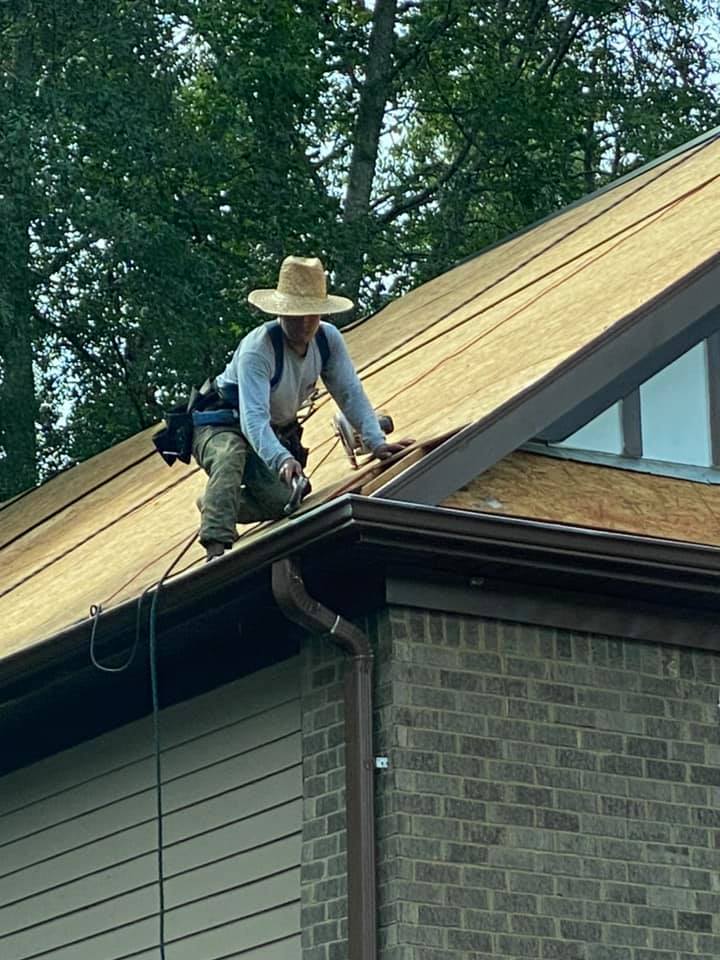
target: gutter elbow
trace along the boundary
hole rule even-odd
[[[366,635],[351,623],[317,601],[307,593],[298,562],[292,558],[287,557],[272,563],[272,589],[275,599],[284,615],[290,620],[299,624],[309,630],[322,633],[329,633],[334,641],[353,657],[372,660],[373,655]]]

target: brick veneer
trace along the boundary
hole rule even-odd
[[[709,960],[720,955],[720,754],[717,707],[720,657],[711,653],[391,607],[378,616],[371,628],[377,651],[376,750],[390,755],[390,771],[378,775],[376,807],[379,863],[380,960],[482,960],[492,957],[580,960]],[[305,683],[306,811],[303,875],[304,960],[339,960],[346,957],[342,795],[342,656],[323,642],[312,641],[306,654]]]

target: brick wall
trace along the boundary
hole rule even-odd
[[[484,960],[491,957],[575,960],[715,960],[720,954],[720,744],[717,709],[720,657],[708,653],[395,608],[382,613],[370,627],[376,651],[376,753],[388,753],[391,770],[377,774],[376,810],[379,857],[379,960]],[[305,761],[305,823],[302,878],[303,886],[304,960],[341,960],[347,957],[346,932],[342,675],[345,658],[324,639],[307,643],[303,676],[303,718]]]
[[[343,676],[347,658],[325,638],[314,638],[304,643],[301,676],[304,812],[301,877],[301,918],[303,934],[303,960],[343,960],[347,957],[345,798]]]
[[[379,782],[378,801],[381,867],[382,960],[452,960],[502,957],[559,960],[705,960],[720,957],[720,755],[717,708],[720,658],[709,653],[393,608],[379,625],[382,683],[389,689],[380,712],[379,739],[390,753],[391,769]]]

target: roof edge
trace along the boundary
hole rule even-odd
[[[534,571],[565,572],[583,580],[598,593],[624,582],[659,592],[669,588],[708,601],[720,596],[720,548],[597,530],[347,494],[302,514],[241,550],[228,552],[221,560],[171,579],[162,588],[160,616],[182,614],[232,582],[240,591],[251,589],[274,561],[293,554],[311,555],[319,548],[348,540],[353,545],[381,546],[400,553],[432,551],[433,556],[446,555],[475,565],[489,563],[515,569],[520,575],[532,577]],[[79,653],[89,645],[92,621],[85,619],[56,634],[0,660],[0,689]],[[102,614],[103,639],[113,638],[120,648],[134,634],[137,602],[135,597]]]

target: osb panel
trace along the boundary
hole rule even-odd
[[[718,253],[717,224],[720,212],[720,142],[673,160],[429,282],[346,334],[372,403],[393,415],[398,436],[409,435],[422,443],[482,419],[592,343],[619,322]],[[4,625],[0,646],[0,657],[57,632],[86,615],[91,603],[115,603],[136,595],[157,579],[198,524],[194,500],[203,483],[202,474],[177,465],[170,471],[156,456],[105,482],[151,449],[149,430],[0,509],[0,544],[36,527],[0,554],[0,616]],[[306,425],[305,441],[310,447],[315,503],[369,480],[353,475],[329,425],[335,406],[325,397]],[[186,562],[200,563],[202,551],[195,545]]]
[[[719,255],[713,212],[720,208],[720,179],[716,171],[720,146],[715,143],[619,207],[571,235],[500,285],[464,304],[408,345],[391,351],[381,363],[371,363],[362,377],[374,406],[391,412],[399,429],[421,439],[477,421],[554,370],[559,365],[705,261]],[[509,252],[504,246],[451,272],[460,284],[455,297],[461,301],[488,284],[498,270],[497,260],[507,251],[503,271],[528,258],[538,245],[535,231],[512,242]],[[399,332],[394,317],[411,298],[407,297],[349,333],[357,363],[385,342],[393,343]],[[421,294],[427,298],[429,314],[436,310],[435,286],[448,283],[447,275],[411,294],[416,307],[411,314],[401,314],[405,331],[423,328],[429,316],[423,312]],[[331,404],[326,399],[308,425],[306,436],[314,449],[327,440]],[[323,479],[345,464],[334,455],[323,469]],[[570,212],[566,217],[593,216],[587,205]],[[564,233],[554,220],[537,230]],[[641,222],[616,236],[619,229]],[[609,203],[609,194],[595,202]],[[486,259],[494,262],[486,271]]]
[[[88,616],[91,605],[101,603],[106,606],[140,594],[145,587],[159,578],[197,526],[197,516],[193,501],[192,484],[187,483],[164,492],[103,529],[91,538],[58,555],[52,563],[32,578],[20,583],[10,594],[0,600],[0,609],[12,611],[11,630],[4,632],[2,653],[7,655]]]
[[[429,326],[428,336],[455,322],[458,312],[467,304],[471,312],[485,309],[511,292],[538,282],[540,277],[551,276],[562,265],[622,230],[643,229],[644,220],[689,189],[696,188],[703,180],[716,174],[720,144],[715,142],[667,161],[592,200],[564,212],[532,230],[466,262],[390,304],[376,318],[349,331],[346,336],[350,351],[359,367],[371,368],[373,358],[386,355],[389,350]]]
[[[712,485],[516,451],[443,502],[443,506],[467,510],[539,520],[716,546],[720,546],[720,486]]]
[[[197,531],[198,515],[194,501],[205,485],[203,471],[176,463],[170,470],[159,457],[153,457],[58,513],[56,517],[2,551],[3,575],[0,585],[0,611],[11,618],[0,640],[0,659],[45,638],[70,625],[89,618],[91,605],[102,605],[103,610],[140,595],[145,588],[157,582]],[[374,461],[342,478],[339,483],[316,492],[303,504],[302,513],[333,496],[372,481],[383,467]],[[204,552],[196,541],[182,559],[175,572],[187,571],[204,563]],[[271,523],[237,528],[243,536],[242,545],[258,537]],[[271,525],[275,526],[295,522],[294,517]],[[419,449],[410,449],[409,458],[422,453]]]
[[[106,482],[136,463],[146,458],[153,450],[148,441],[156,427],[132,437],[97,456],[60,474],[50,482],[27,494],[22,494],[10,501],[0,504],[0,547],[4,546],[29,528],[41,523],[69,503],[82,497],[95,487]]]
[[[0,587],[0,597],[24,579],[28,572],[50,566],[62,555],[73,556],[81,545],[88,541],[95,540],[106,526],[113,536],[122,517],[140,520],[140,511],[146,505],[155,506],[163,496],[172,497],[174,488],[181,483],[184,497],[188,496],[189,484],[185,482],[198,472],[198,468],[177,464],[170,471],[158,455],[148,461],[136,464],[107,483],[59,511],[44,523],[31,529],[4,549],[0,555],[8,572]],[[146,532],[138,529],[137,535],[145,536]],[[124,541],[118,540],[117,548],[121,549]]]

